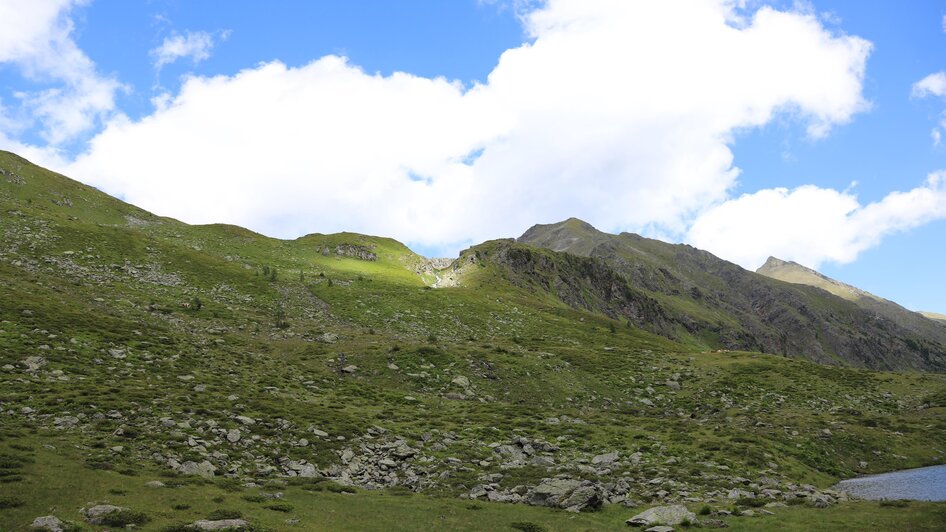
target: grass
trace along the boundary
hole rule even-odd
[[[634,497],[648,501],[661,486],[645,483],[653,478],[685,482],[697,494],[728,488],[731,475],[827,486],[852,475],[940,463],[946,458],[946,382],[942,375],[865,371],[751,352],[714,352],[703,348],[719,339],[678,342],[617,321],[600,312],[571,308],[539,281],[519,279],[492,264],[473,264],[462,287],[429,290],[422,259],[394,240],[350,234],[314,235],[283,242],[228,225],[190,226],[150,214],[0,153],[0,168],[20,168],[25,184],[0,183],[0,361],[15,368],[0,370],[0,522],[16,530],[54,509],[62,520],[81,521],[77,510],[95,500],[126,506],[150,519],[139,527],[156,530],[212,516],[240,515],[262,528],[280,529],[290,517],[311,530],[503,529],[591,530],[621,527],[636,511],[608,505],[602,512],[574,515],[548,509],[459,499],[486,474],[503,473],[500,488],[534,484],[559,472],[535,466],[503,470],[491,445],[524,437],[556,443],[556,467],[612,451],[643,458],[619,473],[634,478]],[[375,425],[423,450],[436,483],[418,495],[406,487],[369,491],[321,479],[281,479],[259,467],[304,459],[321,469],[338,463],[340,452],[361,442]],[[732,518],[731,528],[787,523],[799,530],[820,520],[892,527],[897,514],[919,530],[942,515],[942,505],[915,503],[903,508],[860,502],[821,510],[795,506],[778,510],[777,518]],[[177,475],[152,454],[199,462],[210,457],[219,467],[218,476],[234,468],[242,478],[205,480]],[[338,246],[370,248],[377,260],[365,261],[337,254]],[[24,371],[27,356],[42,356],[46,363],[36,372]],[[241,440],[231,444],[220,431],[241,430]],[[565,466],[567,475],[596,479],[596,475]],[[532,260],[555,260],[551,252],[539,251]],[[285,327],[276,327],[275,309],[282,309]],[[146,488],[145,482],[159,478],[166,488]],[[260,482],[262,489],[243,487],[247,478]],[[255,419],[253,426],[235,420],[238,415]],[[586,268],[578,259],[560,267]],[[279,501],[263,494],[284,492]],[[469,388],[453,382],[466,376]]]

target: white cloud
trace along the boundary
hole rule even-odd
[[[932,96],[941,97],[946,97],[946,73],[941,71],[929,75],[917,82],[913,84],[912,89],[911,96],[915,98],[923,98]],[[940,121],[930,132],[934,147],[940,144],[944,131],[946,131],[946,112],[942,112],[940,117]]]
[[[792,260],[816,269],[824,262],[847,263],[854,261],[861,252],[878,245],[884,236],[916,227],[935,219],[946,217],[946,172],[931,174],[923,185],[906,192],[892,192],[878,202],[861,205],[854,194],[808,185],[791,190],[780,188],[763,190],[728,201],[706,212],[695,221],[688,234],[688,241],[697,247],[708,250],[750,269],[758,268],[770,255],[786,260]]]
[[[392,236],[407,242],[455,251],[462,243],[518,233],[532,224],[578,215],[600,227],[683,234],[694,216],[708,205],[726,200],[738,177],[729,145],[736,130],[762,126],[781,114],[796,118],[817,138],[868,107],[860,91],[870,42],[826,30],[813,14],[762,8],[752,13],[737,11],[731,1],[553,0],[523,18],[534,41],[504,53],[485,84],[468,87],[442,79],[428,79],[400,73],[385,77],[366,73],[341,58],[329,56],[294,69],[275,61],[225,77],[190,77],[149,116],[137,121],[116,117],[73,164],[60,169],[153,211],[192,222],[225,221],[281,237],[344,229]]]
[[[937,96],[941,97],[946,96],[946,73],[941,71],[929,75],[912,85],[912,96],[920,98],[931,96]]]
[[[153,59],[156,71],[182,58],[190,58],[195,64],[208,59],[215,44],[213,34],[204,31],[192,32],[188,31],[183,34],[175,34],[165,38],[160,46],[150,50],[150,54]],[[221,39],[226,39],[228,32],[221,33]]]
[[[0,3],[0,64],[15,65],[27,79],[50,86],[42,91],[17,94],[22,106],[16,114],[16,126],[10,125],[7,120],[0,124],[0,133],[8,134],[31,127],[36,120],[42,124],[44,137],[50,144],[59,144],[90,130],[115,107],[115,93],[123,87],[115,78],[99,75],[94,64],[77,46],[72,37],[73,25],[68,16],[72,9],[86,3],[82,0],[6,0]]]

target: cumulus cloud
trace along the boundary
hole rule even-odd
[[[88,151],[62,170],[156,212],[192,222],[225,221],[280,237],[344,229],[392,236],[415,245],[452,252],[467,243],[520,232],[532,224],[578,215],[603,228],[683,234],[694,216],[707,205],[726,200],[739,175],[730,148],[734,131],[760,126],[786,114],[805,124],[811,137],[819,137],[868,107],[861,93],[865,62],[872,46],[865,40],[827,30],[813,14],[762,7],[749,13],[724,0],[649,1],[599,0],[552,0],[522,16],[531,41],[504,53],[484,84],[473,85],[400,73],[387,76],[366,73],[343,57],[328,56],[295,68],[274,61],[225,77],[190,77],[149,116],[136,121],[116,117],[91,143]]]
[[[913,84],[911,96],[915,98],[923,98],[932,96],[939,97],[946,97],[946,73],[941,71],[929,75],[917,82]],[[939,124],[931,130],[931,136],[934,146],[938,146],[941,141],[943,133],[946,129],[946,112],[941,114]]]
[[[860,252],[878,245],[882,238],[890,234],[910,229],[936,219],[946,217],[946,172],[930,174],[924,184],[906,192],[892,192],[878,202],[862,205],[851,191],[838,191],[809,185],[790,190],[784,188],[768,189],[742,196],[719,205],[700,216],[689,230],[688,239],[694,246],[706,249],[750,269],[756,269],[771,255],[786,260],[792,260],[813,268],[829,261],[842,264],[854,261]]]
[[[68,15],[75,7],[86,3],[81,0],[8,0],[0,3],[0,64],[14,65],[28,80],[49,86],[36,92],[20,92],[15,95],[20,104],[17,109],[8,108],[0,110],[8,118],[0,121],[1,133],[8,135],[30,128],[37,121],[41,124],[43,137],[51,144],[60,144],[90,130],[115,107],[115,95],[123,86],[112,77],[100,75],[93,61],[79,49],[72,37],[73,25]]]
[[[183,58],[190,58],[194,64],[208,59],[215,44],[215,39],[213,34],[203,31],[192,32],[188,31],[183,34],[174,34],[165,38],[160,46],[152,49],[149,53],[154,62],[155,69],[160,70],[165,66]],[[220,39],[226,39],[228,33],[224,32],[220,34]]]
[[[912,96],[920,98],[930,96],[937,96],[941,97],[946,96],[946,73],[941,71],[929,75],[917,82],[912,87]]]

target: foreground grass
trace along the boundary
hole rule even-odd
[[[140,530],[159,530],[217,515],[239,515],[262,529],[411,531],[416,530],[516,530],[513,525],[531,523],[540,527],[532,530],[565,531],[610,530],[626,528],[624,521],[642,510],[607,505],[601,512],[576,514],[529,506],[467,501],[453,498],[438,498],[392,490],[374,492],[334,493],[329,483],[313,481],[269,484],[255,489],[222,480],[211,481],[162,477],[157,471],[129,476],[110,471],[91,470],[83,466],[78,451],[67,447],[48,449],[36,437],[0,444],[4,456],[26,458],[22,472],[24,480],[16,484],[0,484],[0,501],[20,501],[20,506],[0,508],[1,530],[26,530],[36,516],[52,514],[81,526],[80,508],[95,503],[111,503],[144,513],[149,519]],[[773,516],[724,518],[730,530],[783,530],[792,531],[827,530],[942,530],[946,521],[946,503],[909,503],[891,506],[867,501],[842,504],[828,509],[793,507],[776,509]],[[147,487],[145,483],[157,479],[167,484],[162,488]],[[266,499],[263,494],[282,493],[281,499]],[[724,509],[724,505],[710,507]]]

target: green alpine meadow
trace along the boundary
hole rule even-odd
[[[943,530],[946,503],[911,500],[863,500],[835,486],[842,479],[946,462],[946,325],[865,293],[839,293],[844,286],[799,266],[772,258],[757,274],[694,248],[627,234],[606,234],[577,219],[533,227],[520,238],[474,244],[454,260],[426,259],[391,238],[345,233],[277,240],[231,225],[190,225],[143,210],[3,151],[0,166],[0,524],[2,530],[517,530],[524,531],[727,528],[733,530]]]

